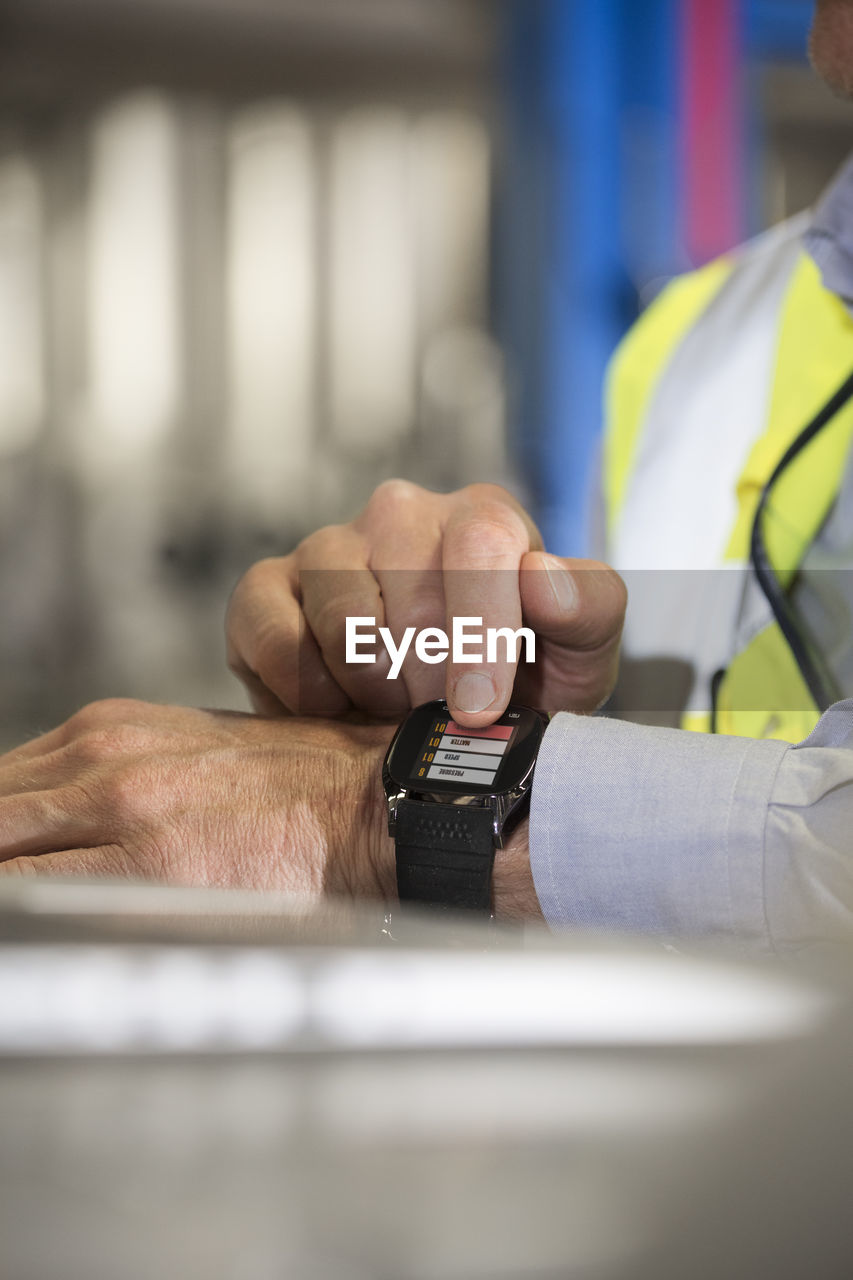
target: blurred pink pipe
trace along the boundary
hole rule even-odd
[[[730,249],[744,237],[742,151],[740,0],[682,0],[682,148],[684,204],[684,240],[690,260],[697,266]]]

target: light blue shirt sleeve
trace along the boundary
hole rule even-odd
[[[710,939],[735,942],[745,950],[786,953],[853,936],[853,698],[832,706],[808,739],[795,747],[776,741],[714,736],[565,713],[555,716],[546,733],[533,782],[530,825],[531,864],[537,893],[547,921],[554,927],[608,928],[676,941]]]

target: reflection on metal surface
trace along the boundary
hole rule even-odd
[[[383,911],[330,903],[318,910],[280,896],[125,885],[18,882],[0,886],[0,1250],[4,1278],[150,1280],[150,1276],[402,1280],[531,1280],[532,1276],[608,1280],[756,1280],[847,1279],[853,1260],[846,1213],[853,1164],[849,1064],[853,1038],[844,991],[723,956],[688,956],[616,939],[555,938],[542,931],[447,930],[414,920],[407,942],[380,944]]]
[[[652,944],[615,947],[586,940],[555,942],[547,931],[512,932],[461,917],[458,927],[415,914],[391,940],[383,907],[318,906],[280,894],[178,889],[143,884],[0,882],[0,1051],[147,1049],[381,1049],[451,1047],[758,1045],[807,1037],[830,1019],[835,1003],[821,986],[768,967],[748,967],[724,957],[676,955]]]
[[[238,947],[210,951],[204,948],[40,946],[0,947],[0,1052],[53,1052],[197,1050],[377,1049],[502,1046],[627,1046],[757,1044],[803,1036],[818,1028],[828,1015],[827,1002],[811,990],[770,976],[653,955],[555,954],[422,953],[415,949],[341,951],[332,947],[321,956]]]

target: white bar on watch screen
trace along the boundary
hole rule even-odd
[[[429,769],[426,776],[430,780],[435,780],[472,783],[479,785],[489,785],[494,779],[497,768],[489,770],[473,769],[433,764]]]
[[[449,765],[466,768],[487,770],[494,774],[499,764],[498,760],[493,756],[482,754],[477,754],[470,752],[437,750],[434,754],[433,763],[441,765]]]
[[[462,737],[457,735],[444,734],[438,746],[442,750],[478,752],[502,757],[508,744],[504,741],[468,736]]]

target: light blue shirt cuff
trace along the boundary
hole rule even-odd
[[[554,927],[606,928],[675,940],[724,937],[754,950],[772,947],[765,910],[764,844],[768,807],[780,763],[791,748],[783,742],[713,736],[560,712],[549,724],[537,764],[532,794],[530,829],[531,862],[535,886],[546,920]]]

